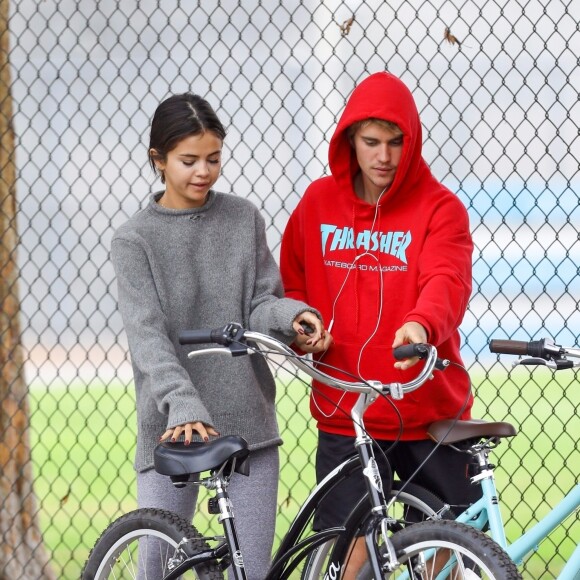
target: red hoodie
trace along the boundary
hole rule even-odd
[[[466,310],[471,291],[471,258],[473,248],[466,209],[455,195],[434,178],[422,157],[422,130],[418,112],[412,94],[399,79],[386,72],[372,74],[354,90],[339,121],[329,146],[329,164],[332,175],[317,180],[310,185],[290,219],[283,236],[281,251],[281,271],[287,296],[304,301],[320,311],[335,341],[323,357],[322,361],[368,380],[405,382],[417,375],[420,363],[406,371],[395,370],[392,346],[396,330],[408,321],[417,321],[427,330],[429,342],[437,346],[439,356],[461,364],[459,326]],[[360,170],[345,130],[356,121],[376,117],[396,123],[403,132],[403,149],[394,181],[379,201],[378,207],[358,199],[353,187],[353,177]],[[468,397],[469,382],[465,373],[452,365],[444,372],[436,372],[433,380],[394,403],[403,419],[403,440],[426,439],[426,427],[435,420],[455,417]],[[321,431],[353,436],[351,419],[327,400],[340,401],[340,408],[349,411],[356,397],[320,384],[314,384],[325,396],[313,391],[310,407]],[[366,427],[375,438],[390,440],[400,435],[400,424],[397,413],[389,402],[379,398],[365,414]],[[470,418],[471,397],[461,418]]]

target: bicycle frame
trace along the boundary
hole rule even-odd
[[[580,484],[577,484],[551,511],[513,543],[507,547],[507,552],[514,561],[519,564],[524,556],[535,549],[539,542],[546,537],[572,513],[580,508]],[[579,544],[557,578],[560,580],[577,580],[580,569],[580,546]]]
[[[309,524],[320,502],[327,494],[333,488],[341,481],[360,471],[361,467],[359,458],[354,455],[337,467],[314,488],[296,515],[280,545],[273,561],[270,578],[274,572],[279,571],[287,564],[289,557],[298,551],[297,546],[302,548],[308,546],[303,542],[298,541]],[[324,542],[330,539],[339,538],[345,531],[347,527],[343,526],[313,533],[308,539],[308,545],[314,546],[319,544],[318,539],[322,537]]]
[[[336,468],[316,486],[307,499],[292,523],[275,556],[267,578],[268,580],[288,578],[302,559],[313,549],[331,539],[336,539],[327,567],[328,578],[338,578],[341,571],[341,564],[346,558],[355,529],[359,524],[358,518],[347,521],[345,525],[316,532],[304,539],[300,540],[320,502],[337,484],[356,473],[364,473],[369,500],[368,510],[372,516],[367,520],[365,534],[367,541],[367,546],[373,568],[378,578],[382,575],[380,561],[373,539],[379,526],[386,546],[390,549],[392,566],[396,565],[396,558],[387,534],[387,507],[380,474],[374,456],[371,439],[366,434],[362,417],[365,411],[377,398],[377,393],[361,393],[351,411],[356,434],[355,445],[358,455],[349,458]]]
[[[336,578],[340,575],[341,565],[348,553],[353,535],[360,525],[360,516],[355,509],[351,518],[342,526],[314,532],[301,539],[320,503],[327,493],[346,478],[364,473],[368,496],[364,501],[367,505],[366,509],[370,515],[365,522],[365,535],[370,556],[378,578],[382,575],[379,555],[375,550],[374,539],[379,530],[386,546],[391,547],[388,533],[387,507],[382,482],[374,456],[371,439],[366,435],[362,418],[365,410],[376,399],[377,394],[361,393],[351,412],[354,420],[356,435],[354,448],[358,453],[349,458],[336,468],[314,488],[296,516],[278,549],[265,580],[283,580],[290,577],[302,560],[315,548],[330,540],[336,539],[327,566],[328,578]],[[214,559],[223,559],[233,553],[232,560],[236,558],[239,546],[228,496],[222,479],[218,478],[215,484],[220,511],[220,520],[224,528],[225,538],[216,548],[201,552],[185,560],[168,575],[165,580],[177,578],[194,564]],[[232,565],[233,579],[245,580],[245,569],[236,566]],[[392,548],[391,563],[396,566],[396,557]]]
[[[500,511],[494,475],[492,470],[487,470],[474,478],[474,481],[479,479],[482,490],[482,497],[456,518],[456,521],[481,529],[488,523],[490,536],[504,549],[516,564],[521,565],[525,556],[533,551],[537,550],[538,544],[560,525],[567,517],[580,508],[580,484],[578,484],[545,516],[524,533],[513,543],[507,544],[502,517]],[[578,545],[557,578],[559,580],[577,580],[580,567],[580,545]]]
[[[333,548],[326,571],[331,579],[340,575],[340,564],[345,558],[350,547],[350,540],[359,522],[358,518],[349,519],[343,526],[316,532],[303,541],[299,541],[323,497],[340,482],[356,473],[361,474],[361,470],[364,466],[365,480],[370,501],[368,511],[375,516],[368,519],[365,534],[370,555],[376,573],[380,575],[379,555],[375,553],[372,538],[376,532],[376,528],[387,516],[387,508],[380,475],[375,461],[370,438],[364,433],[362,421],[364,410],[376,399],[376,395],[361,394],[352,411],[356,433],[355,446],[359,454],[346,460],[323,479],[310,494],[292,523],[278,550],[267,579],[286,578],[295,568],[298,563],[311,549],[333,538],[337,540]],[[302,554],[289,565],[289,559],[301,550]],[[381,530],[385,542],[389,546],[386,530]],[[392,562],[396,564],[396,558],[393,551]]]
[[[334,487],[346,478],[361,473],[362,465],[367,465],[373,457],[371,441],[363,436],[358,447],[359,455],[354,455],[341,464],[314,488],[293,521],[278,550],[266,580],[286,580],[310,551],[329,540],[336,539],[326,570],[329,578],[337,578],[340,574],[340,562],[344,561],[350,547],[349,542],[361,522],[358,516],[350,519],[342,526],[315,532],[304,539],[300,539],[322,499]],[[516,564],[520,565],[526,555],[536,550],[541,540],[545,538],[580,506],[580,484],[576,485],[550,512],[511,544],[507,544],[498,498],[493,469],[487,469],[473,479],[482,487],[482,497],[457,517],[456,521],[482,530],[488,523],[490,536],[502,547]],[[166,576],[165,580],[176,579],[194,564],[214,559],[220,559],[230,555],[230,549],[225,541],[218,546],[189,558]],[[372,504],[379,507],[380,515],[367,519],[367,545],[372,545],[372,539],[381,521],[388,521],[385,502],[367,480],[367,486],[373,495]],[[580,545],[578,545],[558,576],[556,580],[577,580],[580,567]],[[223,527],[233,533],[236,546],[235,530],[227,517]],[[241,580],[246,577],[234,566],[234,579]],[[371,554],[372,563],[379,567],[378,560],[374,561]],[[363,399],[366,395],[360,395],[359,399]],[[371,512],[370,504],[367,509]]]
[[[482,498],[462,513],[455,520],[481,529],[488,523],[491,537],[502,547],[517,565],[521,565],[526,555],[537,550],[540,542],[547,537],[574,512],[580,509],[580,484],[576,484],[558,503],[553,509],[512,543],[508,545],[500,512],[493,470],[489,465],[484,451],[480,449],[475,454],[482,472],[471,479],[473,483],[481,482]],[[555,371],[580,367],[580,362],[568,359],[580,359],[580,349],[560,346],[550,339],[535,340],[530,342],[507,339],[492,339],[489,346],[491,352],[499,354],[512,354],[520,357],[512,366],[524,365],[529,366],[545,366]],[[578,580],[580,569],[580,545],[577,546],[558,576],[557,580]]]

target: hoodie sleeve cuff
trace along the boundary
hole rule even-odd
[[[419,315],[413,314],[406,317],[403,322],[404,324],[410,322],[415,322],[421,325],[426,331],[427,335],[427,339],[430,344],[437,345],[437,338],[429,322],[423,317]]]

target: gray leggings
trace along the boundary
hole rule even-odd
[[[233,506],[236,528],[244,560],[248,580],[261,580],[265,577],[271,562],[271,558],[275,527],[279,473],[279,451],[277,446],[250,452],[250,476],[246,477],[236,473],[232,478],[228,490]],[[176,489],[168,478],[151,469],[137,474],[137,499],[139,508],[151,507],[169,510],[192,522],[197,500],[198,486],[188,486],[182,489]]]

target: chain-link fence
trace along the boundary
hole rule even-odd
[[[498,478],[510,537],[515,537],[578,480],[579,391],[572,371],[556,382],[549,373],[508,372],[509,361],[490,356],[486,345],[492,336],[526,340],[546,336],[568,345],[580,343],[578,203],[580,140],[578,0],[497,0],[493,2],[380,0],[332,2],[309,0],[258,2],[242,0],[166,1],[12,0],[8,20],[13,122],[16,137],[18,253],[22,336],[31,404],[30,425],[35,490],[43,536],[58,578],[76,578],[90,545],[108,521],[134,506],[133,450],[135,431],[132,379],[108,252],[112,232],[144,203],[150,190],[161,189],[147,165],[148,126],[156,105],[170,93],[191,90],[206,96],[228,128],[223,174],[215,188],[252,199],[267,218],[269,243],[277,256],[281,232],[307,184],[327,171],[327,145],[347,96],[360,79],[385,68],[404,79],[416,97],[424,128],[424,154],[435,175],[458,194],[469,210],[474,241],[474,293],[463,326],[463,354],[477,391],[476,413],[481,417],[514,421],[522,432],[504,450]],[[290,518],[311,483],[315,436],[308,414],[306,388],[280,381],[280,424],[284,437],[280,527]],[[552,578],[580,538],[577,513],[526,567],[529,578]]]

